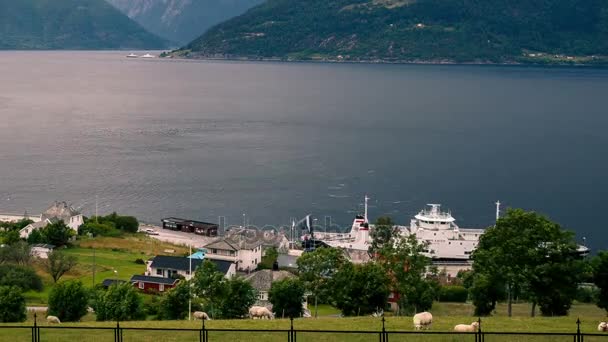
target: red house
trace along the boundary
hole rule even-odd
[[[133,275],[130,281],[133,285],[142,291],[147,292],[163,292],[175,287],[179,281],[178,279],[159,277],[140,275]]]

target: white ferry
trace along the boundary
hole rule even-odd
[[[133,53],[131,53],[129,54],[125,57],[130,58],[136,58],[139,56]]]
[[[140,58],[154,58],[157,56],[152,55],[147,53],[147,54],[142,55]]]

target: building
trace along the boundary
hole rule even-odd
[[[150,276],[142,275],[133,275],[130,281],[134,286],[141,290],[145,292],[151,293],[158,292],[163,292],[175,287],[178,283],[180,279]]]
[[[48,259],[48,254],[52,252],[55,246],[54,245],[46,244],[36,244],[31,246],[30,253],[32,256],[43,259]]]
[[[162,219],[162,225],[163,229],[166,229],[191,233],[207,236],[218,236],[218,225],[216,224],[198,221],[184,219],[171,217]]]
[[[190,268],[193,274],[197,268],[203,263],[204,259],[190,258],[186,257],[168,256],[159,255],[148,261],[147,264],[146,276],[158,278],[175,278],[184,277],[187,281],[193,277],[190,271]],[[218,270],[224,274],[226,278],[229,278],[236,274],[236,266],[234,262],[222,260],[210,260],[215,264]]]
[[[274,270],[261,270],[252,274],[245,278],[258,292],[258,296],[257,305],[265,306],[268,302],[268,294],[273,282],[296,277],[291,273],[286,271]]]
[[[213,260],[223,260],[236,263],[236,267],[237,271],[250,272],[256,269],[262,258],[262,244],[256,240],[250,241],[245,237],[241,235],[236,235],[232,236],[228,236],[210,243],[205,246],[206,252],[206,258]]]
[[[52,224],[61,221],[77,233],[79,228],[84,222],[83,215],[65,202],[55,202],[40,216],[40,220],[36,221],[20,230],[20,237],[26,239],[35,230],[41,229],[45,227],[49,224]]]
[[[252,229],[240,227],[231,227],[226,232],[225,237],[232,239],[232,240],[245,239],[250,243],[260,243],[264,249],[273,247],[280,251],[287,252],[289,249],[289,240],[284,232],[270,229],[269,230],[259,229]]]

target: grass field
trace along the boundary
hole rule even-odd
[[[487,332],[537,332],[576,333],[576,318],[582,319],[581,330],[586,333],[595,333],[598,322],[606,317],[605,312],[593,305],[585,304],[575,304],[568,317],[529,317],[529,304],[514,304],[514,318],[505,317],[506,309],[505,304],[499,304],[495,316],[482,318],[482,329]],[[369,317],[341,318],[321,316],[317,319],[294,319],[294,329],[299,330],[341,330],[347,333],[298,333],[297,340],[306,342],[335,341],[378,341],[378,335],[362,334],[361,331],[381,331],[381,319]],[[468,313],[472,310],[471,304],[445,303],[437,303],[433,306],[434,320],[431,332],[450,332],[455,324],[468,323],[477,320]],[[113,330],[71,330],[42,328],[41,333],[41,341],[113,341]],[[270,320],[214,320],[206,322],[206,327],[210,329],[289,329],[290,322],[285,319]],[[124,330],[124,341],[198,341],[198,332],[187,332],[140,330],[135,331]],[[210,341],[248,342],[253,341],[287,341],[286,332],[235,332],[211,331],[208,336]],[[120,323],[123,328],[166,328],[197,329],[201,328],[201,321],[141,321]],[[427,333],[413,335],[389,335],[389,341],[475,341],[472,335],[434,335]],[[488,335],[486,341],[572,341],[573,336],[538,336],[510,335],[506,336]],[[412,317],[386,317],[386,329],[390,331],[413,331]],[[2,329],[0,324],[0,341],[16,341],[30,339],[29,330]],[[117,325],[112,322],[93,322],[93,315],[87,315],[81,323],[62,323],[62,327],[84,327],[111,328]],[[586,342],[608,341],[608,334],[599,337],[591,336],[584,337]],[[325,306],[321,306],[324,312],[333,313],[335,309]],[[24,325],[32,325],[32,315],[29,319]],[[39,318],[40,326],[49,326]]]

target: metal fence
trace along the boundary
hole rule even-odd
[[[474,332],[404,331],[386,330],[384,317],[378,330],[365,331],[355,330],[348,331],[342,330],[311,330],[295,329],[292,318],[289,329],[219,329],[207,328],[204,321],[199,329],[124,327],[118,322],[111,327],[63,326],[39,326],[36,321],[31,325],[0,326],[0,341],[29,341],[36,342],[65,341],[79,341],[94,342],[98,341],[131,342],[147,341],[162,342],[196,342],[212,342],[221,341],[240,342],[263,341],[280,342],[365,341],[393,342],[410,341],[426,341],[487,342],[518,341],[564,341],[583,342],[608,341],[608,334],[594,333],[582,333],[580,329],[580,319],[576,323],[576,331],[569,333],[515,332],[486,332],[481,327],[481,319],[478,320],[479,324],[478,330]]]

